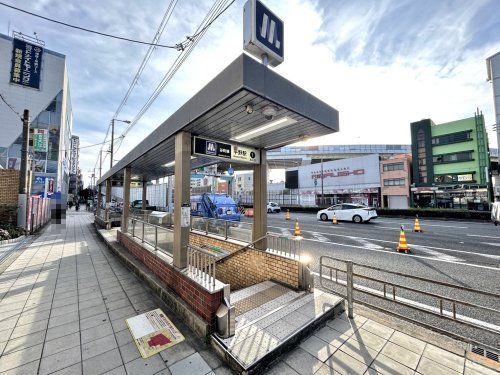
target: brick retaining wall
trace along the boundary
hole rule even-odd
[[[215,314],[223,298],[223,290],[211,293],[179,271],[170,264],[161,259],[138,243],[128,235],[124,235],[121,231],[117,231],[117,240],[170,288],[177,294],[202,318],[211,325],[211,331],[215,330]]]

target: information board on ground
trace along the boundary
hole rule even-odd
[[[183,341],[184,337],[161,309],[156,309],[125,320],[142,357],[147,358],[161,351],[177,344]]]

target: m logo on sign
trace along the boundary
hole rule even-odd
[[[206,144],[206,154],[211,155],[216,155],[217,153],[217,145],[215,142],[207,141]]]
[[[269,21],[269,16],[265,13],[263,13],[262,22],[260,33],[260,34],[262,38],[266,39],[267,35],[267,39],[270,44],[274,44],[277,50],[278,48],[279,51],[280,45],[280,40],[279,42],[276,32],[275,34],[276,24],[274,20]]]

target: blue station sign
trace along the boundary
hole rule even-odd
[[[279,18],[259,0],[248,0],[244,7],[244,49],[255,56],[264,59],[264,55],[271,66],[276,66],[283,62],[284,58],[284,22]]]

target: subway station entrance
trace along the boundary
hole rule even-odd
[[[126,250],[127,265],[137,261],[154,276],[143,278],[160,290],[159,295],[202,337],[210,336],[213,348],[238,372],[258,372],[279,353],[294,344],[310,330],[342,309],[340,298],[314,289],[307,254],[301,254],[300,239],[267,232],[267,151],[303,140],[339,131],[338,111],[243,53],[109,170],[98,182],[100,198],[105,185],[105,212],[96,214],[96,223],[110,228],[111,218],[109,211],[113,186],[123,186],[123,208],[115,240]],[[252,223],[237,223],[191,216],[190,187],[190,171],[217,163],[223,168],[253,169],[254,206]],[[167,223],[152,222],[147,216],[146,197],[147,182],[174,175],[173,213]],[[143,210],[139,215],[130,208],[130,185],[136,181],[143,183]],[[109,239],[111,231],[101,230],[102,236]]]

